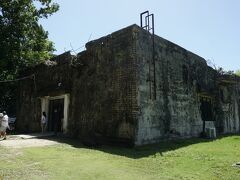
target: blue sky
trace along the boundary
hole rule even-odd
[[[82,51],[84,45],[89,39],[93,40],[101,37],[132,24],[139,24],[139,14],[147,9],[155,15],[155,34],[169,40],[202,57],[207,60],[209,59],[215,63],[218,67],[222,67],[226,70],[235,70],[240,69],[240,17],[240,0],[117,0],[62,0],[53,0],[60,5],[60,9],[57,13],[45,20],[41,20],[41,23],[49,33],[49,39],[55,43],[56,55],[73,48],[77,52]]]

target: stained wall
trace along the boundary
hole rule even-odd
[[[59,96],[68,94],[69,100],[67,123],[67,135],[73,137],[92,139],[96,137],[106,140],[140,145],[158,142],[164,139],[181,138],[199,136],[206,126],[216,127],[218,133],[239,133],[239,114],[240,110],[239,95],[239,80],[230,76],[230,80],[209,66],[203,58],[171,42],[157,36],[154,37],[155,42],[153,51],[152,35],[135,24],[106,36],[86,44],[86,50],[74,56],[67,52],[29,70],[22,72],[21,77],[35,75],[32,78],[19,82],[19,89],[17,123],[18,131],[31,132],[40,132],[41,98]],[[155,62],[154,69],[153,57]]]

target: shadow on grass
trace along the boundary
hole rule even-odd
[[[140,146],[141,147],[127,148],[116,148],[118,147],[106,148],[104,147],[99,149],[105,152],[118,155],[123,156],[130,158],[136,159],[150,156],[155,154],[158,153],[162,156],[164,152],[172,151],[180,148],[189,146],[190,145],[205,142],[209,142],[213,140],[198,138],[191,138],[191,139],[164,141],[161,142],[156,144]]]
[[[136,147],[129,148],[125,147],[117,146],[102,145],[98,147],[90,147],[92,148],[83,145],[79,139],[66,138],[60,137],[49,137],[43,139],[47,139],[59,142],[59,143],[63,143],[68,144],[76,148],[82,148],[93,149],[107,153],[109,153],[115,155],[124,156],[129,158],[136,159],[150,156],[155,154],[158,153],[161,155],[165,152],[172,151],[180,148],[189,146],[190,145],[201,143],[215,141],[216,139],[213,140],[210,139],[198,138],[183,139],[167,141],[163,141],[157,144],[147,145]],[[226,136],[221,136],[217,138],[218,139],[220,139],[227,136],[225,135]],[[227,135],[230,136],[232,135]]]

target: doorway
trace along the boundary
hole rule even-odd
[[[201,115],[203,123],[203,132],[205,132],[206,121],[214,121],[213,111],[212,104],[212,99],[207,97],[201,97],[200,102],[201,104],[200,105]]]
[[[238,104],[238,112],[239,126],[239,133],[240,131],[240,99],[239,97]]]
[[[48,123],[48,131],[54,131],[56,133],[62,133],[63,131],[63,127],[64,109],[64,98],[60,98],[62,99],[54,99],[49,101],[49,111],[48,118],[49,116]]]
[[[201,98],[201,107],[200,105],[201,112],[201,116],[203,121],[213,121],[212,105],[211,99],[209,98]]]
[[[48,125],[47,129],[48,131],[52,131],[63,132],[63,134],[66,134],[68,131],[68,119],[70,99],[70,95],[68,94],[62,94],[64,95],[56,96],[47,96],[41,97],[41,108],[42,112],[46,112],[48,119]],[[56,130],[55,128],[56,126]]]

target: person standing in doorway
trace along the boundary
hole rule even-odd
[[[45,112],[42,113],[41,121],[41,125],[42,133],[45,132],[47,124],[47,117]]]

